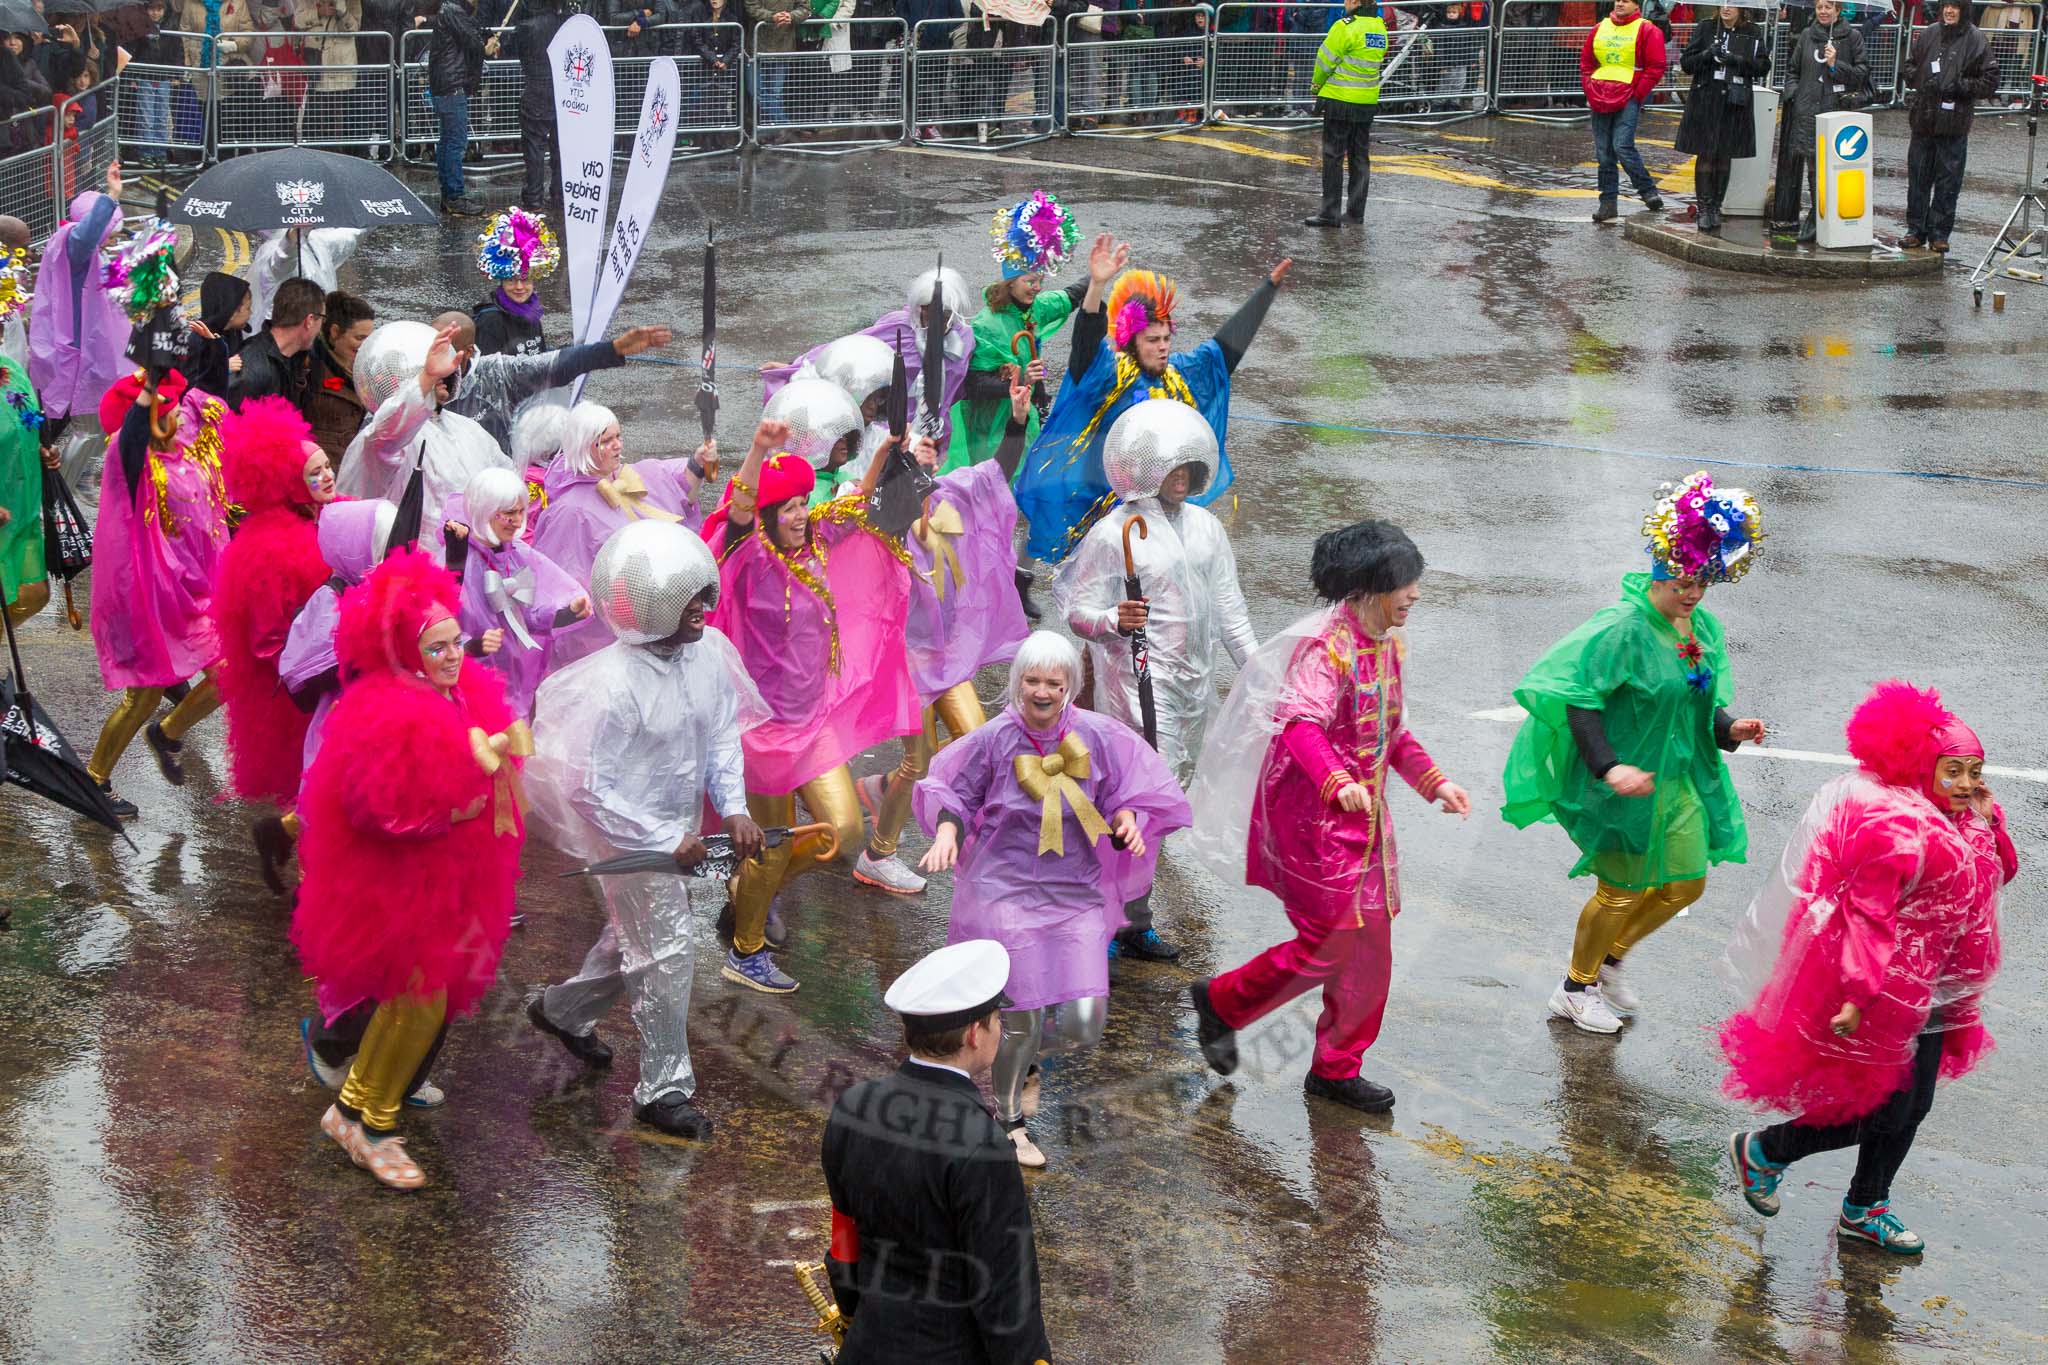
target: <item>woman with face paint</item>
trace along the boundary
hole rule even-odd
[[[1754,993],[1751,1005],[1721,1027],[1728,1096],[1798,1117],[1729,1138],[1729,1155],[1746,1201],[1767,1218],[1781,1208],[1777,1190],[1789,1163],[1852,1145],[1858,1154],[1838,1222],[1839,1239],[1917,1255],[1925,1244],[1889,1207],[1891,1184],[1932,1104],[1936,1080],[1966,1075],[1994,1046],[1981,1018],[1981,998],[1999,964],[1999,889],[2016,875],[2019,861],[2001,808],[1983,778],[1985,749],[1972,730],[1943,706],[1937,693],[1894,680],[1879,684],[1849,720],[1846,739],[1859,770],[1831,780],[1817,793],[1786,849],[1775,878],[1760,892],[1727,950],[1724,974]]]
[[[534,696],[548,668],[550,643],[556,632],[591,616],[590,600],[577,581],[524,539],[529,497],[526,481],[511,470],[492,468],[472,476],[463,494],[451,499],[444,510],[446,564],[462,585],[459,623],[466,638],[479,639],[494,630],[502,632],[501,647],[487,656],[485,663],[505,676],[506,704],[520,717],[531,713]]]
[[[915,814],[934,841],[920,865],[929,873],[956,868],[947,942],[990,938],[1003,944],[1011,958],[1001,1044],[991,1073],[999,1120],[1010,1133],[1020,1164],[1036,1169],[1047,1162],[1025,1127],[1039,1104],[1038,1056],[1093,1046],[1103,1037],[1108,999],[1108,943],[1124,922],[1124,906],[1148,893],[1162,840],[1191,822],[1189,805],[1167,765],[1127,725],[1070,704],[1081,671],[1078,653],[1065,637],[1039,630],[1023,641],[1010,665],[1009,705],[995,718],[940,751],[914,793]]]
[[[799,795],[812,821],[832,824],[837,834],[837,855],[878,884],[899,880],[875,866],[848,762],[875,744],[921,731],[920,705],[910,672],[906,636],[912,560],[902,543],[873,526],[866,497],[840,497],[812,509],[806,503],[818,477],[811,461],[789,451],[790,427],[765,416],[720,506],[705,523],[704,536],[720,563],[719,597],[710,622],[736,646],[772,714],[743,736],[748,813],[762,828],[793,825]],[[735,984],[774,995],[793,992],[799,984],[776,966],[769,949],[781,947],[780,927],[770,923],[770,904],[787,879],[818,864],[817,845],[786,842],[743,864],[728,885],[731,947],[721,974]],[[919,459],[929,467],[938,459],[929,441],[919,441]]]
[[[287,819],[296,804],[308,718],[280,683],[279,661],[295,618],[329,574],[319,546],[317,518],[336,496],[328,458],[297,409],[286,398],[253,398],[222,421],[223,463],[229,495],[243,508],[243,517],[220,558],[213,580],[212,613],[222,652],[218,680],[225,708],[232,789],[241,800],[272,803],[282,813],[259,818],[253,832],[268,880],[289,855],[295,822]]]
[[[438,1049],[448,1019],[469,1011],[491,986],[510,923],[523,834],[518,769],[532,749],[531,736],[505,705],[498,674],[466,659],[456,618],[458,587],[452,576],[417,551],[402,551],[379,566],[343,599],[336,649],[345,685],[332,710],[303,794],[302,880],[291,935],[329,1019],[368,999],[378,1003],[337,1100],[322,1117],[320,1129],[381,1183],[397,1189],[417,1189],[426,1179],[396,1135],[399,1106]]]
[[[1567,974],[1549,1000],[1550,1013],[1589,1033],[1616,1034],[1641,1003],[1621,975],[1625,954],[1702,895],[1709,866],[1746,859],[1747,829],[1723,752],[1765,738],[1763,721],[1732,717],[1733,684],[1720,621],[1699,606],[1709,584],[1738,582],[1755,561],[1761,536],[1759,508],[1741,488],[1716,489],[1704,472],[1675,487],[1664,485],[1644,526],[1652,571],[1623,577],[1621,601],[1602,610],[1550,649],[1525,675],[1513,696],[1528,714],[1506,762],[1504,818],[1519,828],[1550,819],[1562,825],[1582,854],[1569,875],[1595,874],[1597,887],[1579,917]]]

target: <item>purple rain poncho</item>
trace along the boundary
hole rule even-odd
[[[1000,464],[988,461],[944,475],[930,501],[930,517],[915,524],[905,542],[915,563],[906,633],[913,683],[924,706],[958,683],[971,681],[980,667],[1010,660],[1030,631],[1015,585],[1016,557],[1013,543],[1018,511]],[[937,565],[936,543],[950,552],[950,559]]]
[[[35,283],[29,323],[29,373],[46,419],[76,414],[92,415],[113,381],[136,368],[126,357],[132,328],[119,303],[102,283],[102,249],[123,222],[119,206],[105,194],[90,190],[72,198],[69,217],[47,242]]]
[[[505,632],[501,647],[479,661],[504,676],[506,703],[519,718],[529,716],[535,694],[549,670],[550,645],[557,634],[556,617],[587,592],[547,556],[520,539],[495,547],[487,543],[487,530],[470,522],[464,495],[457,494],[444,506],[444,519],[470,526],[463,563],[458,620],[464,638],[473,639],[494,628]],[[516,623],[510,609],[517,607]]]
[[[319,518],[317,535],[321,553],[334,577],[317,589],[294,619],[278,661],[280,681],[295,694],[320,677],[339,668],[335,644],[342,592],[364,578],[376,564],[375,542],[380,499],[340,501],[329,505]],[[310,770],[321,743],[325,722],[338,691],[330,687],[320,695],[308,726],[302,756],[302,775]]]

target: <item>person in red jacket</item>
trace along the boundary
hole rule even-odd
[[[1642,20],[1637,0],[1615,0],[1610,13],[1588,35],[1580,56],[1581,82],[1589,104],[1598,170],[1599,203],[1592,220],[1600,223],[1616,218],[1619,183],[1618,166],[1626,166],[1633,187],[1649,211],[1659,211],[1664,205],[1635,145],[1635,133],[1643,104],[1664,75],[1668,64],[1664,37],[1656,27]]]

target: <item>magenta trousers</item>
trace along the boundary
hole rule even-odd
[[[1236,969],[1213,978],[1208,989],[1211,1005],[1226,1026],[1240,1030],[1312,988],[1322,987],[1324,1006],[1317,1021],[1312,1073],[1330,1079],[1358,1077],[1364,1052],[1375,1042],[1383,1019],[1391,978],[1391,920],[1384,911],[1365,910],[1361,927],[1338,927],[1288,908],[1287,915],[1297,932],[1294,938],[1271,947]]]

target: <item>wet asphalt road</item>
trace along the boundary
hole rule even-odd
[[[2048,296],[2017,283],[2005,314],[1974,310],[1958,264],[1936,283],[1826,287],[1693,270],[1592,228],[1585,130],[1492,122],[1385,133],[1366,229],[1321,237],[1294,224],[1311,207],[1313,134],[1212,128],[1188,142],[1049,142],[1001,160],[905,151],[680,167],[620,321],[671,320],[694,340],[702,216],[720,223],[727,446],[741,446],[757,393],[743,369],[871,321],[938,248],[980,280],[990,211],[1041,183],[1181,282],[1183,331],[1205,336],[1283,253],[1298,265],[1236,382],[1230,443],[1240,480],[1232,530],[1256,625],[1270,632],[1307,610],[1306,553],[1317,532],[1369,513],[1406,525],[1431,560],[1408,656],[1413,727],[1480,809],[1463,824],[1395,795],[1406,889],[1389,1021],[1365,1068],[1400,1094],[1391,1119],[1361,1120],[1303,1102],[1306,1000],[1249,1037],[1247,1068],[1227,1084],[1201,1069],[1183,988],[1281,936],[1279,913],[1167,856],[1155,902],[1183,963],[1126,969],[1103,1048],[1049,1067],[1033,1196],[1056,1357],[1100,1362],[1412,1360],[2037,1360],[2048,1350],[2039,1256],[2044,1009],[2039,881],[2048,755],[2038,716],[2043,325]],[[822,1254],[827,1219],[815,1151],[829,1094],[895,1055],[879,988],[944,936],[946,886],[897,902],[826,875],[798,884],[787,966],[804,989],[778,1001],[726,987],[703,931],[692,1032],[714,1143],[670,1142],[630,1121],[634,1036],[623,1009],[606,1024],[621,1065],[587,1080],[517,1013],[526,985],[572,972],[602,916],[536,846],[497,994],[451,1037],[437,1074],[449,1106],[404,1122],[433,1185],[412,1197],[382,1192],[325,1142],[295,1033],[308,998],[235,807],[227,805],[218,720],[195,732],[187,788],[165,787],[139,744],[117,775],[142,810],[133,851],[16,794],[0,800],[0,884],[16,926],[0,943],[0,1360],[802,1361],[815,1341],[786,1265]],[[1618,1041],[1581,1036],[1544,1017],[1582,895],[1561,833],[1511,831],[1496,815],[1510,723],[1488,718],[1542,647],[1614,595],[1653,485],[1706,463],[1760,497],[1769,539],[1759,571],[1709,600],[1728,628],[1741,713],[1763,715],[1784,749],[1839,754],[1841,719],[1872,680],[1898,672],[1939,686],[2016,776],[1996,779],[2027,867],[2005,902],[2006,964],[1986,1014],[2002,1050],[1941,1096],[1899,1181],[1894,1204],[1930,1242],[1923,1264],[1833,1244],[1846,1155],[1806,1163],[1767,1230],[1734,1193],[1719,1146],[1740,1115],[1720,1099],[1710,1028],[1738,1002],[1711,972],[1723,941],[1813,788],[1836,769],[1792,756],[1737,759],[1753,862],[1715,873],[1704,900],[1630,959],[1647,1011]],[[413,316],[482,296],[460,226],[373,236],[343,278],[383,312]],[[46,613],[22,632],[38,695],[83,748],[106,712],[88,640]],[[630,454],[681,453],[694,380],[652,364],[598,377],[590,393],[621,411]],[[1972,260],[2010,204],[2025,145],[2018,122],[1980,123],[1956,250]],[[1902,161],[1903,120],[1882,116],[1879,163]],[[1675,192],[1690,174],[1672,151],[1645,147]],[[1880,209],[1901,207],[1903,174],[1881,181]],[[559,280],[547,292],[555,331],[568,311]]]

